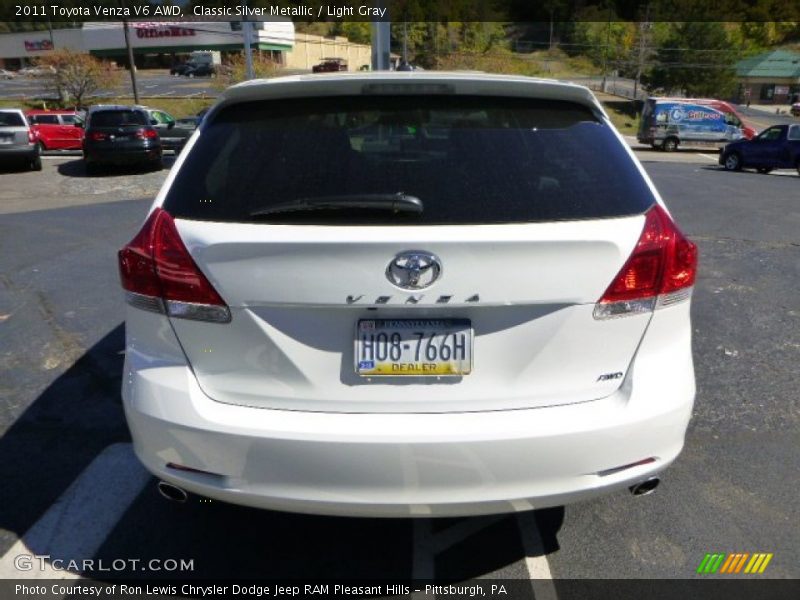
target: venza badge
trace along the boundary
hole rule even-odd
[[[417,290],[427,288],[437,280],[441,272],[441,263],[435,255],[422,251],[406,251],[397,255],[389,264],[386,271],[387,278],[394,285],[404,289]]]

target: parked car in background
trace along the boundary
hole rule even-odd
[[[188,491],[218,500],[277,510],[356,516],[421,517],[500,513],[563,505],[631,486],[636,494],[654,490],[659,476],[680,454],[696,394],[691,344],[690,301],[697,267],[696,246],[682,234],[651,182],[590,91],[582,86],[515,76],[380,72],[287,77],[232,86],[206,116],[191,149],[175,167],[137,234],[118,254],[126,304],[126,343],[122,398],[137,457],[160,481],[163,495],[184,500]]]
[[[312,67],[312,73],[322,73],[331,72],[348,71],[348,64],[346,60],[338,57],[331,57],[327,58],[322,58],[320,63]]]
[[[186,127],[178,124],[177,120],[165,111],[144,106],[140,106],[146,111],[150,120],[150,124],[157,130],[164,150],[173,150],[176,154],[181,151],[188,140],[191,136],[195,127]]]
[[[212,77],[215,73],[215,68],[213,64],[197,64],[191,66],[183,72],[183,75],[190,78],[201,77]]]
[[[37,142],[36,136],[29,123],[22,109],[0,109],[0,164],[6,164],[24,165],[35,171],[40,171],[42,167],[40,148]]]
[[[202,117],[198,116],[191,116],[189,117],[184,117],[176,119],[176,127],[180,127],[187,130],[192,131],[197,128],[202,120]]]
[[[14,72],[6,70],[7,69],[0,69],[0,79],[8,80],[13,79],[17,76]]]
[[[675,151],[682,143],[701,144],[720,144],[746,137],[742,123],[736,116],[704,103],[696,103],[686,100],[651,98],[645,101],[637,135],[638,141],[666,151]]]
[[[26,114],[42,150],[81,150],[83,141],[84,131],[82,127],[77,126],[77,116],[75,111],[61,110],[28,110]]]
[[[96,173],[100,167],[111,165],[135,165],[157,170],[162,169],[162,146],[157,130],[151,125],[148,113],[142,107],[122,105],[98,105],[90,108],[87,114],[83,147],[83,156],[88,173]]]
[[[22,69],[18,72],[20,75],[30,77],[40,77],[48,75],[55,74],[57,70],[52,66],[43,66],[41,67],[30,67]]]
[[[765,174],[775,169],[788,168],[796,168],[800,175],[800,123],[790,125],[778,125],[770,127],[751,140],[741,140],[726,145],[720,154],[719,163],[727,170],[736,171],[746,168],[754,168],[760,173]]]
[[[727,124],[740,128],[742,132],[742,138],[751,139],[758,133],[756,129],[747,123],[745,118],[738,112],[732,103],[717,99],[709,98],[693,98],[671,97],[660,97],[655,99],[661,102],[675,102],[692,104],[704,106],[709,106],[723,113]]]
[[[189,63],[183,63],[177,64],[172,66],[170,70],[170,75],[177,76],[184,75],[187,70],[194,66]]]
[[[793,116],[800,116],[800,102],[796,102],[798,103],[794,103],[791,107],[790,112]]]

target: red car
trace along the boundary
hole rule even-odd
[[[43,150],[53,150],[62,149],[81,150],[84,133],[82,128],[76,126],[77,117],[75,111],[63,110],[29,110],[26,114],[36,137]]]

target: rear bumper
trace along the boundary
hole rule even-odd
[[[16,145],[0,145],[0,161],[17,160],[32,160],[39,156],[39,149],[36,143],[24,146]]]
[[[88,163],[110,165],[125,165],[138,164],[160,160],[162,156],[162,148],[159,146],[154,147],[135,149],[118,149],[113,151],[103,150],[84,149],[84,160]]]
[[[140,353],[140,340],[128,341],[123,389],[124,405],[137,456],[155,476],[206,497],[261,508],[329,515],[392,517],[473,515],[511,512],[567,504],[626,487],[664,470],[680,453],[691,413],[695,389],[687,325],[686,341],[667,347],[648,348],[647,335],[622,387],[609,397],[592,402],[544,408],[486,412],[431,414],[366,414],[309,412],[252,408],[218,403],[203,393],[190,369],[182,361],[178,344],[170,342],[172,359],[159,361]],[[164,317],[129,308],[129,332],[148,320],[164,339],[172,333]],[[182,472],[166,466],[169,462],[211,473]],[[624,469],[614,470],[650,457],[654,462]],[[661,312],[684,312],[688,325],[688,304]],[[669,318],[660,325],[651,322],[651,327],[675,327]]]

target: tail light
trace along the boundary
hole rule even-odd
[[[656,204],[646,214],[645,224],[639,239],[631,255],[596,305],[593,315],[597,320],[651,311],[660,307],[672,305],[690,298],[696,274],[697,264],[697,246],[685,237],[662,207]]]
[[[158,137],[158,134],[155,129],[149,128],[144,128],[136,131],[135,136],[139,139],[154,139]]]
[[[89,136],[92,141],[102,141],[108,138],[108,135],[105,133],[96,131],[92,131]]]
[[[161,208],[157,208],[150,216],[134,239],[119,251],[118,257],[122,286],[126,291],[126,301],[133,306],[146,310],[168,314],[173,317],[225,323],[231,320],[229,308],[190,256],[179,235],[171,216]]]
[[[36,143],[37,139],[37,134],[32,129],[28,129],[28,141],[31,145],[32,144]]]

